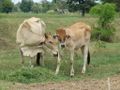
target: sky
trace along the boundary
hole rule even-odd
[[[16,4],[17,3],[22,1],[20,0],[12,0],[12,2]],[[32,0],[35,2],[40,2],[42,0]],[[53,0],[49,0],[47,1],[51,1]]]

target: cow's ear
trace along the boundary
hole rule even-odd
[[[44,34],[46,39],[48,39],[48,36],[46,32],[45,34]]]
[[[54,37],[52,38],[57,39],[58,37],[58,35],[56,34],[52,36]]]
[[[68,39],[72,37],[70,35],[66,35],[67,40]]]

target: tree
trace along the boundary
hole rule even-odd
[[[84,16],[86,11],[90,11],[89,10],[94,4],[95,6],[95,4],[94,0],[68,0],[67,2],[69,7],[69,11],[73,12],[76,11],[80,11],[82,15],[83,16]]]
[[[102,3],[112,3],[116,4],[117,8],[116,7],[117,11],[120,11],[120,0],[100,0],[104,2]]]
[[[32,12],[37,13],[42,12],[42,5],[38,3],[34,3],[32,7]]]
[[[20,4],[22,3],[18,3],[16,4],[15,4],[13,8],[13,12],[20,12],[21,11],[20,8]]]
[[[1,3],[1,11],[7,13],[12,12],[12,10],[14,6],[14,4],[10,1],[12,0],[2,0]]]
[[[50,2],[49,2],[46,0],[42,0],[42,12],[47,12],[50,8]]]
[[[32,8],[33,2],[32,0],[22,0],[22,1],[20,5],[20,9],[24,12],[30,12]]]
[[[53,0],[52,3],[52,8],[55,12],[56,11],[60,13],[64,13],[64,10],[67,9],[68,9],[67,2],[67,0]]]
[[[2,0],[0,0],[0,12],[2,12]]]

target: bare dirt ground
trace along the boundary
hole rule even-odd
[[[18,84],[18,83],[12,86],[9,90],[120,90],[120,75],[118,76],[116,76],[112,77],[99,80],[88,79],[84,80],[74,81],[64,81],[56,83],[56,82],[51,83],[37,84],[39,83],[35,84]]]

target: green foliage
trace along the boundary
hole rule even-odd
[[[13,8],[13,12],[20,12],[21,11],[20,7],[20,3],[16,3],[18,4],[15,4]]]
[[[113,41],[113,37],[115,30],[115,28],[112,28],[114,27],[109,24],[111,27],[108,26],[107,28],[99,27],[101,26],[95,27],[94,26],[94,31],[92,33],[92,38],[95,39],[99,40],[106,41],[110,42]]]
[[[101,0],[102,2],[107,3],[114,3],[115,4],[117,8],[116,7],[117,11],[120,11],[120,0]]]
[[[68,7],[69,11],[73,12],[78,11],[84,10],[84,11],[88,12],[89,11],[91,7],[95,5],[95,2],[92,0],[68,0],[67,3],[68,3]]]
[[[42,5],[37,3],[34,3],[32,7],[32,12],[37,13],[43,12],[42,11]]]
[[[53,10],[49,10],[48,12],[47,10],[47,14],[53,14],[57,13]]]
[[[46,81],[47,77],[49,79],[47,80],[52,80],[57,78],[54,74],[54,73],[44,68],[39,68],[41,67],[37,68],[39,67],[35,68],[25,67],[23,68],[22,68],[9,74],[7,79],[11,81],[14,81],[23,83],[38,82],[42,82]]]
[[[64,10],[67,9],[68,9],[67,0],[53,0],[51,4],[51,9],[52,9],[57,12],[60,13],[64,13]]]
[[[102,9],[100,14],[100,18],[99,23],[100,21],[101,26],[107,28],[107,24],[111,23],[112,21],[113,20],[114,20],[116,12],[115,10],[115,6],[116,5],[107,3],[105,4],[100,8]]]
[[[1,10],[0,11],[7,13],[12,12],[13,6],[14,6],[12,2],[10,1],[12,0],[3,0],[2,2],[1,0],[1,5],[0,6]]]
[[[22,0],[21,4],[20,5],[20,9],[24,12],[30,12],[33,4],[33,1],[31,0]]]
[[[100,40],[98,40],[95,45],[97,48],[106,48],[107,47],[105,42],[104,42]]]
[[[100,14],[102,11],[101,7],[102,9],[102,4],[99,4],[95,5],[95,6],[91,8],[90,13],[91,15],[100,16]]]
[[[2,12],[2,0],[0,0],[0,12]]]
[[[102,5],[97,5],[93,7],[90,11],[90,12],[92,15],[96,15],[99,16],[98,24],[96,28],[95,26],[94,29],[95,29],[93,33],[93,38],[96,38],[100,40],[107,41],[112,41],[112,39],[111,39],[114,33],[115,29],[112,25],[113,24],[111,24],[115,17],[116,13],[115,8],[115,6],[116,5],[107,3]]]
[[[42,0],[42,12],[46,13],[50,8],[50,2],[49,2],[46,0]]]
[[[91,8],[90,13],[92,15],[96,15],[100,17],[100,20],[104,22],[105,21],[109,23],[109,22],[113,20],[116,13],[115,8],[116,8],[114,4],[111,4],[108,3],[104,4],[98,4]],[[106,20],[101,20],[101,19],[105,19]]]

